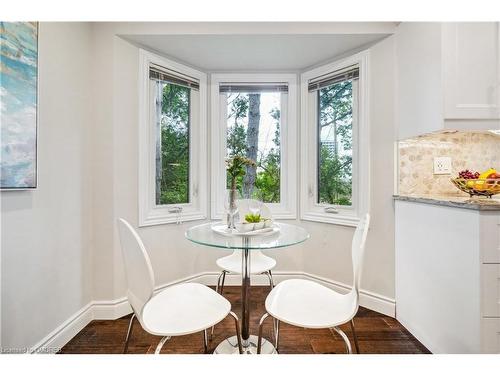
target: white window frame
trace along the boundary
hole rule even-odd
[[[298,147],[297,126],[297,101],[298,97],[297,80],[297,74],[251,74],[227,73],[225,74],[211,74],[211,81],[211,182],[211,218],[215,220],[222,219],[224,211],[224,193],[226,189],[226,171],[225,166],[227,122],[225,111],[220,111],[226,104],[219,94],[219,86],[223,83],[284,83],[288,85],[288,93],[286,101],[281,100],[281,113],[280,134],[281,138],[280,151],[281,168],[280,184],[280,203],[271,203],[267,204],[271,210],[274,219],[295,219],[297,215],[297,151]]]
[[[301,220],[328,223],[349,226],[356,226],[364,213],[369,211],[370,176],[369,145],[369,89],[368,84],[369,52],[365,51],[346,58],[314,69],[301,74],[301,180],[300,185],[301,193]],[[318,163],[317,156],[318,138],[317,115],[317,98],[312,103],[308,88],[308,82],[312,79],[353,65],[359,64],[359,73],[357,103],[357,113],[353,113],[353,117],[357,115],[354,122],[353,131],[353,177],[352,206],[347,207],[338,205],[319,204],[317,198],[318,191],[317,180]]]
[[[139,227],[187,221],[206,219],[208,211],[207,202],[208,195],[207,190],[207,126],[206,122],[207,116],[207,77],[204,73],[145,50],[140,49],[139,54],[139,167],[138,175],[139,211]],[[150,64],[155,64],[199,80],[199,103],[198,108],[191,108],[190,134],[189,196],[189,203],[162,205],[157,205],[155,193],[156,185],[155,181],[156,171],[155,159],[156,153],[156,135],[152,117],[154,113],[151,108],[149,86],[149,70]],[[183,209],[180,214],[176,212],[179,207]]]

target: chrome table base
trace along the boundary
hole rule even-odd
[[[242,302],[241,323],[242,354],[257,354],[257,349],[258,337],[249,333],[250,307],[249,301],[250,289],[250,277],[251,273],[250,266],[250,238],[245,235],[242,239],[243,244],[242,259],[242,283],[241,298]],[[214,351],[214,354],[239,354],[237,336],[233,336],[226,339],[219,344]],[[264,339],[262,341],[261,354],[277,354],[275,347],[268,341]]]
[[[237,339],[235,335],[226,339],[219,344],[214,351],[214,354],[239,354]],[[257,354],[257,345],[258,337],[254,335],[251,335],[248,340],[243,340],[243,354]],[[277,354],[277,352],[273,345],[267,340],[263,338],[262,341],[262,345],[261,354]]]

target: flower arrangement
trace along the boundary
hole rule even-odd
[[[252,160],[248,158],[241,156],[237,155],[226,159],[226,172],[230,175],[231,179],[231,184],[230,189],[235,191],[236,187],[236,181],[238,177],[245,175],[246,172],[245,169],[246,166],[256,166],[256,163]]]
[[[237,178],[246,174],[245,167],[248,166],[256,166],[256,163],[252,160],[248,158],[241,156],[237,155],[230,158],[225,159],[226,165],[226,170],[230,178],[229,200],[228,215],[228,228],[234,228],[234,213],[236,210],[236,186]]]

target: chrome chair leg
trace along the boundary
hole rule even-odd
[[[222,272],[222,279],[220,291],[220,294],[223,295],[223,290],[225,282],[225,277],[228,272],[224,270]]]
[[[263,273],[268,276],[268,277],[271,290],[274,288],[274,283],[271,271],[269,270]]]
[[[131,319],[130,319],[128,328],[126,338],[123,349],[122,353],[125,354],[127,353],[129,342],[135,320],[135,313],[133,313]]]
[[[222,271],[219,275],[215,291],[218,293],[219,292],[221,279],[224,271]]]
[[[233,318],[235,322],[236,333],[237,339],[238,344],[239,354],[243,354],[242,344],[241,337],[240,329],[239,324],[239,320],[237,316],[234,312],[230,311],[229,313]]]
[[[274,322],[274,328],[275,344],[275,348],[278,353],[279,353],[279,328],[280,322],[278,319],[274,319],[273,324]]]
[[[354,325],[354,317],[350,322],[352,332],[354,340],[356,351],[357,354],[360,354],[359,345],[357,336]]]
[[[170,338],[170,336],[166,336],[162,338],[158,344],[155,350],[155,354],[159,354],[163,346]]]
[[[263,328],[263,324],[266,318],[267,319],[270,315],[267,313],[265,313],[261,318],[259,324],[259,330],[257,346],[257,354],[261,354],[262,335]]]
[[[334,328],[330,328],[330,330],[332,333],[333,335],[333,331],[337,332],[342,338],[344,341],[346,346],[347,352],[347,354],[352,354],[352,350],[350,342],[347,336],[341,329],[337,327],[332,327]]]
[[[208,352],[208,334],[206,329],[204,330],[203,331],[203,337],[204,349],[204,353],[207,354]]]
[[[219,275],[217,283],[216,290],[215,290],[218,294],[220,287],[221,283],[221,279],[223,276],[225,271],[222,271]],[[215,326],[212,326],[211,329],[209,337],[209,340],[212,340],[214,332],[214,330]],[[221,293],[222,295],[222,290]]]

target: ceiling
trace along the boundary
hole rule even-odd
[[[153,50],[185,63],[206,71],[291,71],[302,70],[306,68],[332,59],[347,52],[373,43],[384,38],[390,34],[383,33],[357,34],[292,34],[214,35],[121,35],[124,39]]]

